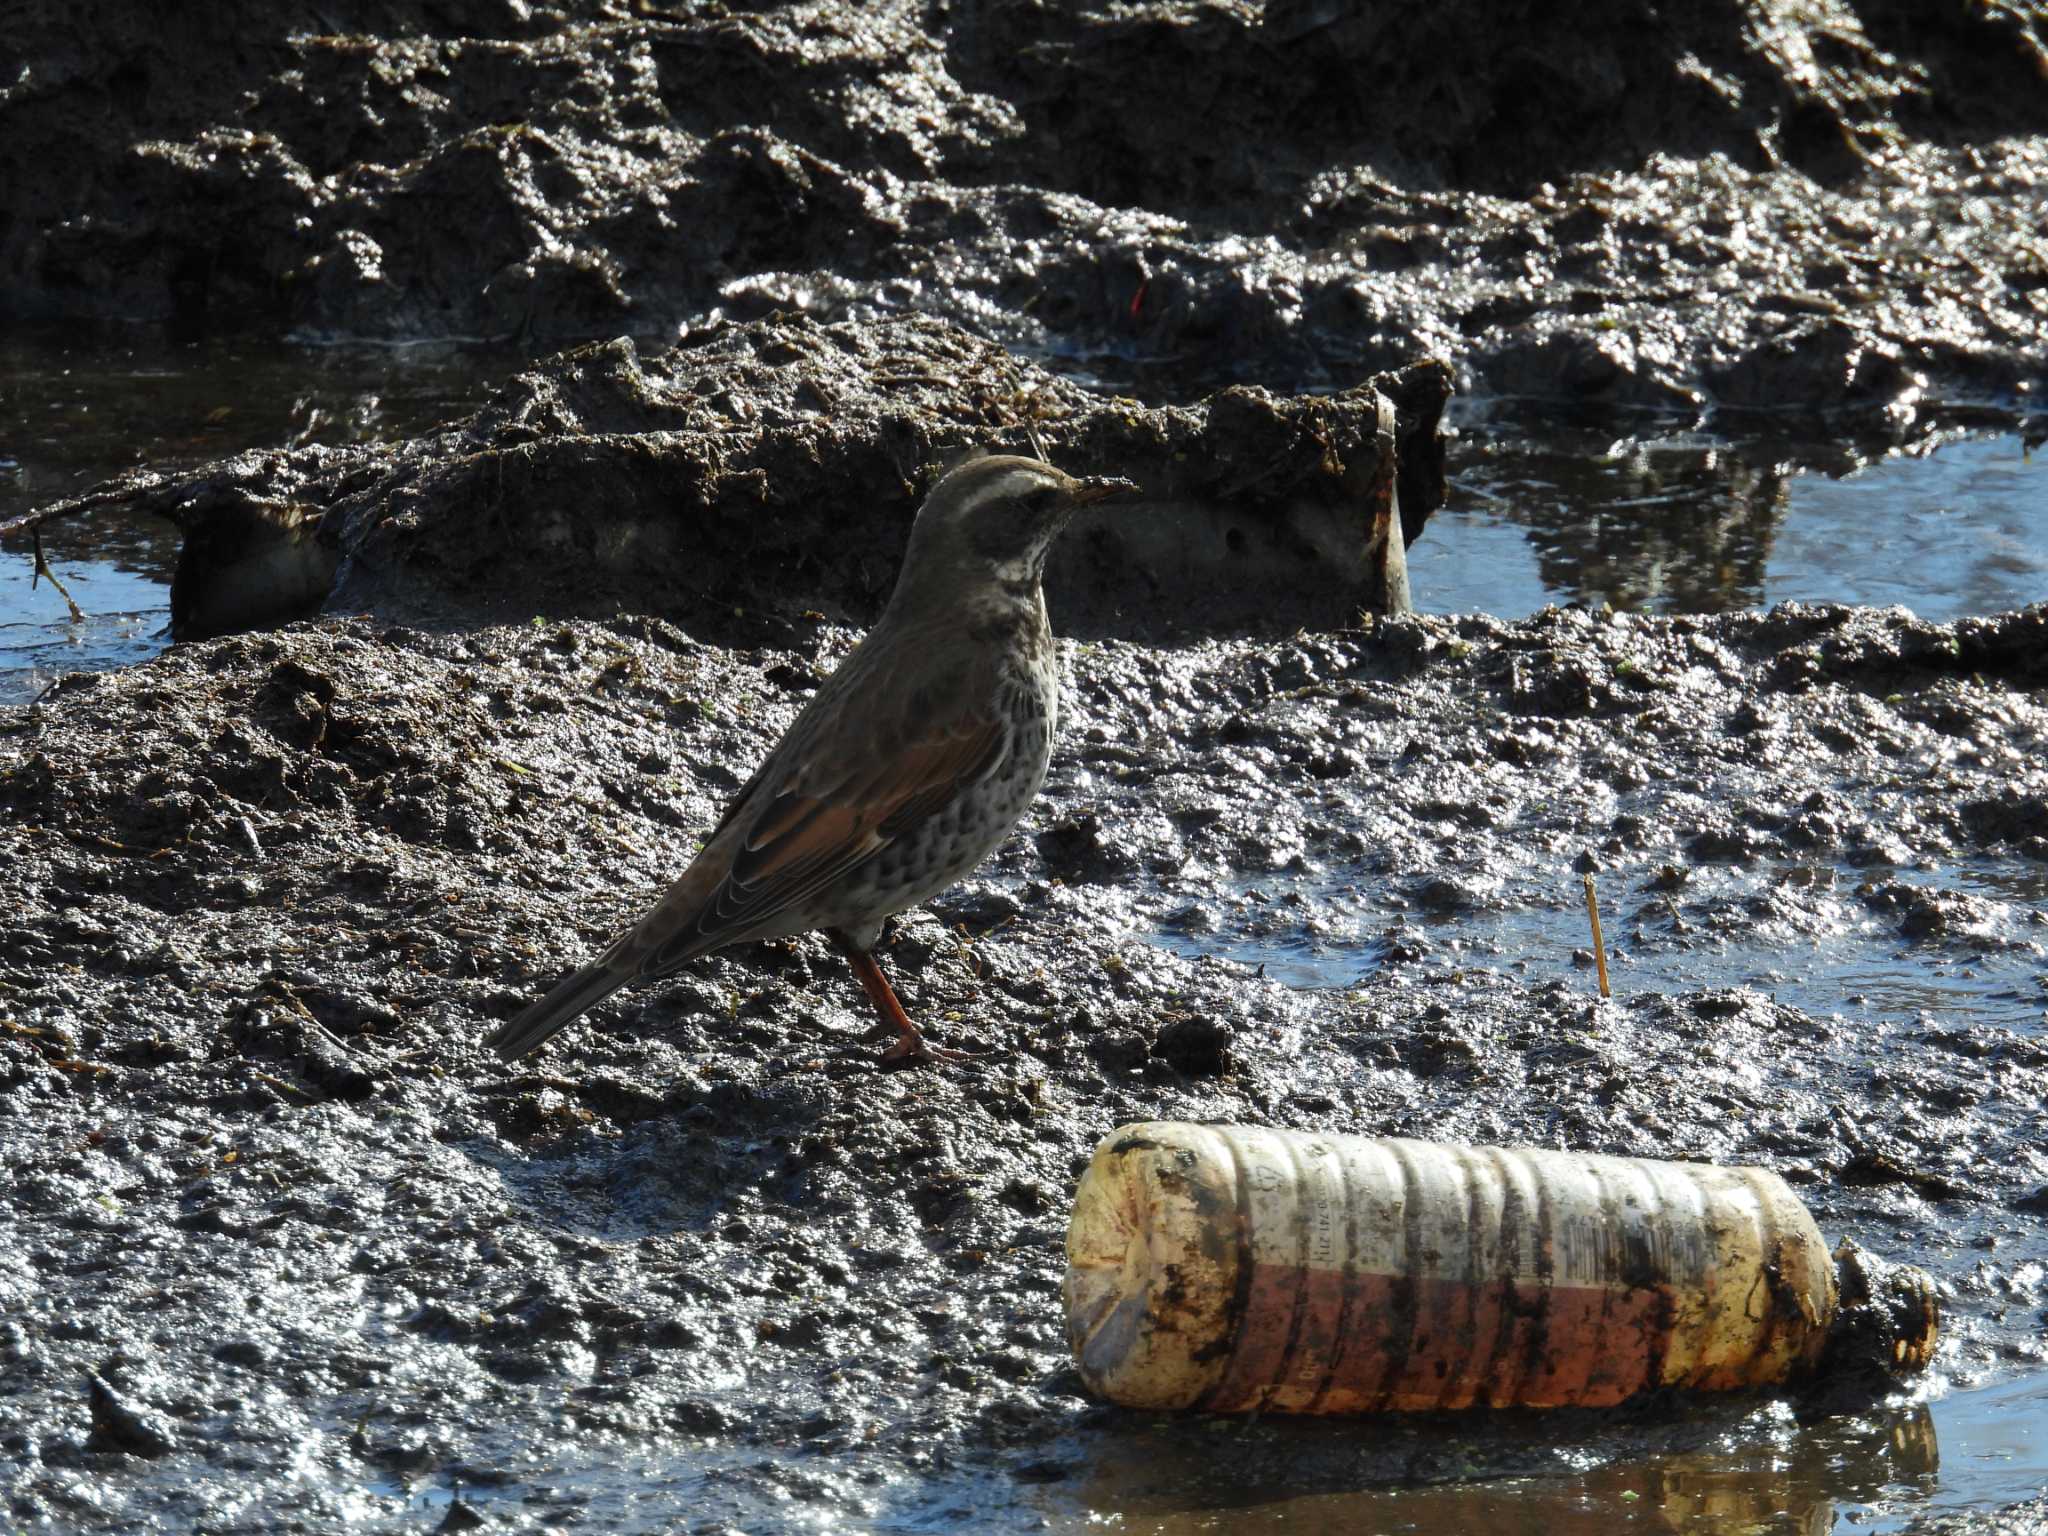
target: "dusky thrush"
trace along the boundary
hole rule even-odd
[[[1058,664],[1040,583],[1050,546],[1078,508],[1136,488],[1120,478],[1074,478],[1036,459],[990,455],[957,466],[936,482],[915,518],[897,584],[880,620],[812,698],[726,811],[695,859],[652,908],[598,957],[493,1033],[486,1043],[509,1061],[534,1049],[602,999],[631,982],[669,975],[699,955],[738,942],[824,929],[845,955],[873,1006],[898,1033],[883,1059],[912,1062],[961,1055],[927,1046],[871,953],[886,918],[928,899],[964,876],[1001,842],[1039,792],[1057,726]]]

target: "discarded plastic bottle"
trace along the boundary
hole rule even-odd
[[[1880,1267],[1847,1245],[1832,1259],[1810,1215],[1777,1175],[1757,1169],[1164,1122],[1127,1124],[1100,1143],[1077,1192],[1068,1234],[1065,1293],[1070,1341],[1084,1381],[1101,1396],[1131,1407],[1326,1413],[1610,1405],[1652,1388],[1722,1390],[1779,1384],[1813,1372],[1827,1350],[1838,1307],[1837,1258],[1850,1295],[1884,1302],[1882,1326],[1861,1314],[1858,1337],[1893,1369],[1925,1367],[1939,1322],[1931,1284],[1918,1271]]]

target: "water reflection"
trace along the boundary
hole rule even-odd
[[[1994,612],[2048,599],[2048,526],[2035,511],[2048,491],[2048,471],[2015,434],[1969,438],[1899,458],[1837,445],[1758,437],[1733,440],[1692,433],[1616,437],[1614,428],[1498,408],[1476,412],[1451,455],[1452,497],[1411,554],[1417,605],[1434,612],[1483,611],[1516,618],[1553,601],[1665,613],[1720,612],[1796,599],[1910,607],[1927,619]]]
[[[1601,1536],[1618,1531],[1717,1536],[1794,1532],[1825,1536],[1846,1509],[1916,1500],[1935,1484],[1940,1466],[1933,1418],[1923,1405],[1797,1427],[1781,1407],[1758,1409],[1731,1423],[1709,1411],[1706,1422],[1577,1431],[1593,1452],[1573,1452],[1569,1434],[1523,1417],[1469,1420],[1230,1423],[1197,1419],[1166,1421],[1111,1434],[1091,1448],[1086,1473],[1049,1491],[1045,1503],[1055,1530],[1110,1529],[1145,1536],[1284,1531],[1296,1536],[1402,1532],[1425,1536]],[[1600,1465],[1571,1469],[1574,1454],[1602,1457]],[[1404,1478],[1427,1480],[1420,1486],[1373,1486]],[[1532,1469],[1547,1454],[1551,1468]]]
[[[66,497],[140,464],[163,468],[203,464],[252,447],[289,447],[399,440],[465,414],[492,381],[514,366],[511,356],[453,343],[406,347],[375,346],[315,347],[246,340],[176,346],[142,339],[96,344],[71,337],[15,332],[0,339],[0,521]],[[112,524],[100,536],[124,554],[136,545],[132,533]]]
[[[1767,455],[1758,463],[1737,449],[1688,437],[1615,442],[1610,435],[1490,439],[1459,459],[1454,492],[1470,510],[1515,526],[1535,556],[1534,580],[1546,601],[1576,601],[1666,612],[1717,612],[1756,604],[1763,596],[1773,537],[1785,510],[1787,470]],[[1427,592],[1426,607],[1458,612],[1456,588],[1440,582]],[[1428,535],[1459,533],[1456,510]]]
[[[1736,438],[1670,429],[1667,417],[1578,414],[1516,402],[1457,402],[1450,498],[1410,555],[1415,599],[1424,610],[1523,616],[1551,602],[1574,601],[1667,613],[1723,611],[1793,598],[1909,606],[1930,619],[1993,612],[2048,598],[2048,520],[2038,517],[2048,474],[2013,433],[1954,442],[1911,459],[1884,458],[1885,447],[1757,435]],[[460,418],[523,360],[509,352],[448,343],[406,347],[318,347],[227,341],[188,346],[16,334],[0,339],[0,523],[143,463],[163,469],[209,462],[248,448],[396,440]],[[45,538],[50,559],[98,626],[77,627],[55,590],[31,587],[25,538],[0,548],[0,703],[30,695],[47,669],[117,666],[153,652],[168,600],[162,584],[110,604],[116,582],[82,594],[96,572],[128,574],[166,585],[179,548],[177,531],[152,519],[101,515],[52,524]]]
[[[458,344],[411,347],[310,347],[248,341],[219,341],[182,346],[129,339],[91,341],[18,333],[0,337],[0,522],[74,495],[140,464],[162,469],[207,463],[250,448],[399,440],[464,415],[512,359]],[[49,563],[85,615],[79,620],[49,581],[34,581],[29,538],[11,536],[0,550],[0,704],[26,702],[62,672],[123,666],[155,654],[167,640],[168,586],[181,543],[177,529],[153,516],[105,513],[51,523],[42,540]]]

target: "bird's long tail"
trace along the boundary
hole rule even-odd
[[[572,973],[536,1002],[493,1032],[484,1043],[509,1062],[535,1049],[590,1008],[634,979],[634,971],[600,961]]]

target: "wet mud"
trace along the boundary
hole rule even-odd
[[[22,65],[0,89],[0,311],[16,319],[149,321],[189,335],[246,327],[311,335],[498,337],[542,344],[803,308],[823,319],[929,312],[1032,352],[1166,366],[1179,377],[1341,385],[1429,354],[1454,363],[1477,389],[1613,403],[1801,410],[1900,433],[1983,403],[2038,411],[2048,291],[2037,210],[2048,193],[2048,31],[2034,6],[1595,4],[1559,29],[1547,9],[1418,0],[1374,7],[1180,0],[1090,10],[981,0],[873,6],[233,4],[168,23],[149,5],[19,7],[8,41]]]
[[[76,515],[163,516],[184,532],[171,598],[172,633],[189,639],[272,623],[329,605],[406,616],[661,611],[708,639],[761,638],[805,606],[872,620],[886,599],[929,470],[975,450],[1047,456],[1072,472],[1117,472],[1140,484],[1143,504],[1085,518],[1053,554],[1054,619],[1065,634],[1168,635],[1221,629],[1322,627],[1408,606],[1404,553],[1444,498],[1442,415],[1452,390],[1448,368],[1424,361],[1329,396],[1277,396],[1257,386],[1232,386],[1190,406],[1155,407],[1085,389],[942,321],[918,318],[829,326],[782,316],[746,325],[717,323],[647,358],[629,337],[560,354],[517,376],[467,422],[405,441],[250,452],[193,470],[143,471],[5,524],[0,533]]]
[[[1934,1274],[1946,1322],[1942,1380],[1992,1384],[2046,1360],[2048,608],[1932,625],[1897,612],[1802,604],[1702,620],[1552,609],[1526,621],[1402,616],[1377,535],[1428,538],[1448,386],[1700,416],[1761,410],[1867,450],[1938,427],[2041,419],[2048,44],[2028,6],[1595,6],[1566,30],[1492,6],[1176,3],[1091,10],[956,4],[624,7],[21,8],[0,86],[0,316],[331,336],[601,340],[532,364],[471,418],[402,442],[301,446],[124,479],[70,507],[163,513],[191,538],[170,653],[0,709],[0,1506],[21,1530],[702,1529],[1061,1522],[1450,1483],[1446,1529],[1472,1527],[1472,1478],[1570,1473],[1599,1501],[1659,1457],[1658,1510],[1682,1530],[1696,1477],[1763,1444],[1740,1514],[1880,1495],[1934,1475],[1927,1413],[1850,1382],[1839,1397],[1474,1424],[1139,1423],[1089,1402],[1067,1360],[1058,1298],[1067,1194],[1098,1137],[1127,1120],[1171,1117],[1762,1164],[1794,1183],[1826,1234]],[[879,606],[929,471],[977,445],[1140,478],[1142,517],[1075,531],[1049,581],[1067,672],[1066,724],[1043,801],[982,872],[894,927],[884,958],[935,1041],[988,1053],[978,1066],[882,1073],[872,1015],[822,938],[740,948],[610,1004],[532,1062],[487,1061],[475,1042],[640,910]],[[1659,985],[1647,966],[1603,1004],[1577,959],[1471,944],[1468,925],[1572,900],[1597,876],[1617,949],[1653,958],[1818,944],[1854,917],[1931,972],[2002,987],[1997,1018],[1765,985]],[[1274,932],[1355,947],[1347,984],[1292,988],[1246,954]],[[1924,1531],[1997,1530],[1999,1515],[1937,1514]]]
[[[0,877],[13,918],[0,979],[0,1122],[10,1243],[0,1250],[9,1516],[24,1529],[111,1530],[206,1513],[219,1531],[402,1524],[428,1495],[514,1530],[576,1519],[627,1532],[695,1520],[777,1528],[806,1511],[866,1524],[959,1506],[998,1521],[1081,1505],[1148,1431],[1087,1402],[1066,1356],[1058,1296],[1066,1196],[1098,1136],[1158,1115],[1765,1164],[1795,1183],[1827,1233],[1934,1272],[1948,1321],[1943,1368],[1965,1382],[2041,1361],[2040,1138],[2048,1053],[2037,1031],[1802,1010],[1750,989],[1617,997],[1438,949],[1426,914],[1489,901],[1491,872],[1519,868],[1571,890],[1595,866],[1704,943],[1717,913],[1692,909],[1688,870],[1747,872],[1746,922],[1821,899],[1784,868],[1838,869],[1919,953],[1963,962],[1990,944],[2048,955],[2039,912],[2001,931],[1963,899],[1917,898],[1895,872],[1978,857],[2048,857],[2048,609],[1936,627],[1890,612],[1800,606],[1702,621],[1551,611],[1525,622],[1409,617],[1279,639],[1068,643],[1069,721],[1039,810],[978,876],[896,925],[885,958],[935,1039],[990,1054],[978,1066],[882,1073],[873,1018],[822,938],[740,948],[603,1009],[533,1063],[487,1062],[476,1040],[627,918],[679,862],[855,631],[789,602],[786,640],[713,646],[659,616],[413,628],[349,615],[181,647],[128,673],[69,678],[34,707],[0,714]],[[1649,1405],[1624,1421],[1495,1429],[1249,1430],[1281,1485],[1302,1491],[1549,1469],[1649,1447],[1680,1454],[1742,1418]],[[1335,871],[1382,894],[1382,963],[1350,987],[1310,992],[1154,940],[1229,925],[1244,882]]]

